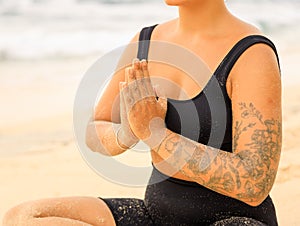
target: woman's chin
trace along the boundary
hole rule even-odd
[[[190,6],[196,5],[200,3],[202,4],[203,2],[208,1],[212,1],[210,0],[165,0],[165,3],[170,6],[177,6],[192,5]]]
[[[182,5],[188,1],[189,0],[165,0],[165,3],[170,6],[178,6]]]

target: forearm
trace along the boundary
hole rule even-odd
[[[230,153],[219,149],[207,146],[199,143],[166,129],[166,135],[160,145],[152,149],[157,152],[169,165],[194,181],[212,190],[239,200],[249,204],[250,205],[257,205],[263,201],[269,192],[273,184],[276,174],[277,168],[267,167],[260,162],[260,165],[252,159],[255,154],[251,155],[251,150],[247,150],[247,155],[242,152],[239,154]]]
[[[120,124],[107,121],[89,121],[86,132],[86,144],[92,151],[101,153],[101,154],[113,156],[123,153],[127,148],[131,146],[137,142],[136,140],[132,139],[128,136],[124,135]],[[118,129],[119,131],[117,135]],[[118,137],[118,142],[117,140]]]

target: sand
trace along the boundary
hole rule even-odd
[[[51,197],[73,196],[132,197],[142,198],[146,187],[134,188],[121,186],[107,181],[92,170],[86,163],[78,150],[74,139],[72,126],[72,106],[77,87],[83,73],[95,61],[96,55],[85,59],[48,60],[13,62],[2,62],[0,66],[1,73],[11,76],[12,80],[6,80],[1,76],[0,95],[1,108],[0,115],[0,190],[1,197],[0,212],[0,222],[6,210],[19,203],[30,200]],[[283,102],[284,142],[279,170],[274,187],[271,192],[271,196],[275,204],[280,225],[293,226],[300,225],[300,218],[298,212],[300,201],[300,143],[298,138],[300,134],[300,83],[294,84],[290,83],[289,85],[284,84]],[[27,78],[23,75],[27,71]]]

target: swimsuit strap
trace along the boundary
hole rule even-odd
[[[141,31],[139,37],[138,51],[137,58],[141,60],[144,59],[148,60],[148,54],[150,43],[151,35],[153,30],[157,25],[156,23],[155,25],[147,27],[144,27]]]
[[[273,50],[275,52],[279,68],[280,68],[279,59],[277,51],[275,46],[272,41],[265,37],[266,36],[258,35],[249,35],[242,39],[237,43],[234,46],[225,57],[220,64],[216,70],[214,74],[218,77],[218,79],[222,78],[222,80],[226,81],[228,76],[234,65],[242,54],[250,47],[256,44],[261,43],[265,44],[271,47]]]

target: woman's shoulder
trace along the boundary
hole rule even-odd
[[[234,81],[239,83],[244,80],[247,84],[248,78],[254,81],[260,81],[264,78],[265,79],[271,78],[270,81],[280,74],[280,69],[278,55],[275,44],[272,42],[272,38],[269,37],[260,30],[260,29],[253,25],[240,20],[240,33],[236,41],[244,39],[246,48],[238,59],[231,73],[227,80]],[[248,37],[248,39],[245,38]]]
[[[245,38],[251,36],[254,38],[258,38],[260,39],[254,42],[254,43],[258,45],[251,45],[251,49],[250,47],[249,50],[245,51],[245,57],[246,59],[248,54],[248,58],[254,58],[258,59],[260,54],[262,57],[266,57],[268,55],[274,55],[274,48],[269,48],[271,47],[275,47],[275,46],[270,37],[269,37],[259,28],[254,25],[237,18],[237,20],[236,24],[234,24],[235,29],[237,32],[235,36],[236,36],[237,41]],[[263,40],[268,40],[267,42]]]
[[[155,27],[152,33],[151,38],[153,40],[162,40],[167,39],[167,37],[172,35],[173,34],[175,29],[174,28],[176,27],[176,23],[178,19],[171,19],[173,20],[164,21],[164,22],[151,25],[146,26],[146,27],[150,27],[155,26]]]
[[[130,43],[134,43],[139,41],[139,37],[142,30],[146,28],[154,27],[154,29],[151,35],[151,39],[153,40],[158,39],[163,39],[164,37],[164,35],[169,34],[172,32],[172,29],[174,26],[176,19],[171,19],[173,20],[166,21],[162,23],[156,24],[152,24],[146,25],[136,32],[136,33],[132,38],[130,42]]]
[[[276,62],[276,54],[277,54],[275,46],[270,37],[263,32],[260,28],[252,24],[235,17],[231,24],[231,28],[233,43],[237,43],[243,39],[245,46],[249,46],[249,48],[247,47],[243,53],[239,61],[243,61],[248,62],[248,65],[250,65],[250,62],[254,62],[257,60],[259,61],[265,59],[274,59],[273,63]]]

